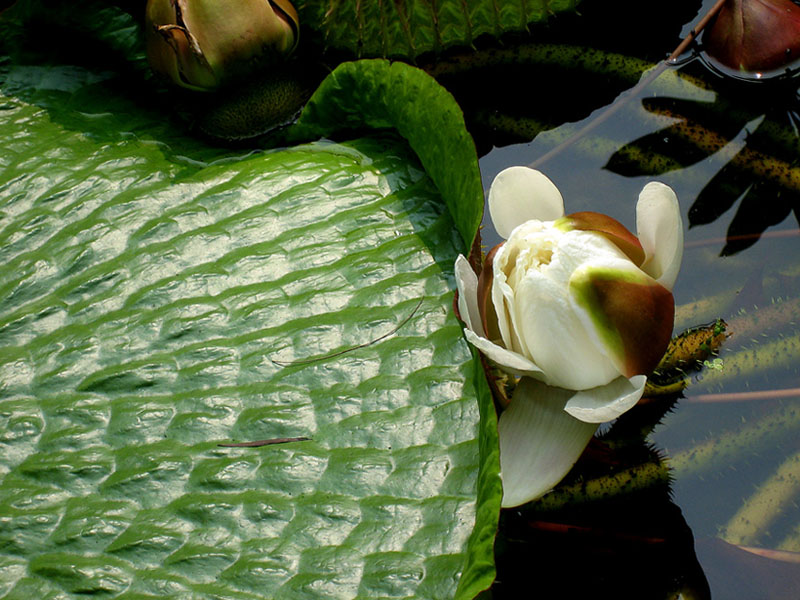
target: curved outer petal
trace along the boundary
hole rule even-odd
[[[145,11],[147,27],[145,32],[148,58],[154,70],[169,76],[177,85],[200,91],[212,90],[229,79],[249,75],[257,68],[293,51],[297,44],[299,31],[297,12],[289,0],[241,0],[232,8],[231,3],[214,0],[148,0]]]
[[[150,38],[152,49],[149,53],[150,64],[154,70],[166,75],[175,83],[184,87],[198,91],[204,91],[215,87],[218,83],[215,75],[197,46],[196,42],[186,30],[178,26],[163,26],[154,31],[161,39]]]
[[[499,235],[506,239],[516,227],[529,220],[551,221],[564,216],[564,204],[561,194],[553,182],[539,171],[520,166],[514,166],[501,171],[495,178],[490,188],[488,199],[489,209],[492,221]]]
[[[610,357],[619,372],[627,377],[650,373],[662,358],[670,341],[674,320],[674,300],[670,291],[625,259],[607,259],[586,263],[574,271],[569,282],[569,297],[571,306],[600,352]]]
[[[563,221],[569,224],[569,228],[584,231],[591,231],[600,234],[613,243],[637,266],[641,266],[645,259],[645,253],[639,240],[617,220],[609,216],[589,211],[583,211],[564,216]]]
[[[515,352],[506,349],[496,344],[468,329],[464,329],[465,338],[485,355],[499,366],[505,370],[519,376],[530,376],[542,379],[543,375],[542,370],[535,364],[525,357]]]
[[[566,403],[564,410],[575,418],[587,423],[597,424],[613,420],[634,406],[642,396],[647,379],[646,375],[638,375],[628,379],[621,377],[604,386],[578,392]]]
[[[523,378],[518,385],[509,406],[502,414],[498,422],[501,473],[503,481],[502,507],[514,507],[542,496],[560,482],[579,458],[598,426],[575,419],[564,411],[565,405],[574,392],[549,386],[534,380]]]
[[[528,375],[542,377],[542,372],[532,361],[517,353],[506,349],[492,342],[484,337],[479,312],[477,298],[477,289],[478,279],[464,255],[459,255],[455,264],[456,283],[458,290],[458,309],[462,319],[467,327],[464,332],[466,339],[493,361],[506,370],[516,375],[523,376]]]
[[[176,12],[177,7],[174,3],[163,0],[149,0],[146,5],[145,16],[148,25],[145,29],[145,41],[148,60],[153,70],[167,77],[176,84],[199,91],[210,89],[217,85],[217,80],[195,39],[185,28],[182,20]]]
[[[459,255],[455,263],[455,275],[458,292],[458,308],[461,318],[468,329],[482,333],[482,328],[479,314],[477,294],[478,280],[477,276],[470,265],[468,261],[463,255]]]
[[[641,269],[655,279],[667,289],[671,290],[677,277],[683,254],[683,226],[677,197],[671,188],[659,182],[650,182],[643,189],[639,196],[636,210],[637,232],[639,240],[645,252],[646,257]]]

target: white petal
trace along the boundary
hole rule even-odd
[[[551,221],[564,216],[564,205],[562,196],[552,181],[539,171],[520,166],[514,166],[504,170],[497,175],[490,188],[488,202],[492,222],[500,236],[507,239],[514,228],[529,220]]]
[[[521,350],[520,342],[512,319],[514,302],[514,292],[507,282],[504,267],[508,256],[508,252],[505,245],[498,251],[493,263],[493,280],[491,292],[491,296],[498,322],[498,326],[504,346],[511,350]]]
[[[531,359],[545,372],[549,384],[574,390],[587,389],[606,384],[619,376],[620,372],[605,349],[597,346],[589,334],[580,316],[571,305],[567,286],[532,268],[526,274],[516,290],[518,312],[516,321],[520,324],[522,336],[528,341]]]
[[[566,404],[564,410],[575,418],[585,422],[597,424],[613,420],[634,406],[642,396],[647,378],[643,375],[637,375],[628,379],[624,377],[619,377],[607,385],[578,392]]]
[[[565,404],[574,392],[552,387],[524,377],[518,385],[510,405],[502,414],[498,422],[501,473],[503,482],[502,507],[516,506],[542,496],[560,482],[580,456],[599,425],[578,421],[563,411]]]
[[[636,212],[637,220],[637,234],[646,256],[641,268],[665,287],[671,290],[677,277],[683,255],[683,226],[677,197],[671,188],[659,182],[650,182],[643,189],[639,196]]]
[[[463,255],[459,255],[455,263],[455,275],[458,292],[458,300],[457,302],[460,315],[468,329],[483,333],[483,326],[480,317],[478,305],[477,294],[478,278],[467,260]]]
[[[516,375],[523,376],[531,376],[542,377],[542,372],[540,368],[522,355],[504,348],[483,337],[478,336],[474,332],[467,329],[463,331],[467,340],[482,352],[499,366]]]
[[[524,356],[530,356],[527,345],[522,338],[520,325],[517,321],[516,301],[514,287],[520,275],[516,267],[519,261],[526,262],[525,256],[529,255],[531,247],[538,247],[555,233],[557,236],[564,235],[550,224],[535,220],[526,222],[515,229],[509,239],[497,252],[493,261],[493,271],[492,300],[498,320],[498,326],[504,346]]]

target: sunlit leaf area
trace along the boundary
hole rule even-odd
[[[423,1],[309,0],[236,3],[202,0],[0,0],[0,598],[430,599],[580,598],[794,600],[800,587],[800,187],[800,5],[792,0],[680,0],[664,7],[630,0]]]

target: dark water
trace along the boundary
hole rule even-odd
[[[681,70],[701,77],[713,87],[706,90],[688,83],[670,89],[666,82],[679,80],[671,71],[588,135],[538,167],[554,181],[564,196],[567,212],[593,210],[610,214],[635,232],[635,202],[643,184],[654,179],[670,185],[679,196],[685,231],[685,254],[674,294],[677,308],[675,333],[722,317],[731,324],[730,336],[718,358],[710,361],[647,439],[672,470],[671,492],[619,501],[625,514],[596,515],[582,536],[571,530],[572,542],[544,530],[543,522],[575,524],[568,513],[528,516],[506,515],[506,528],[498,552],[506,564],[525,550],[547,567],[554,582],[539,585],[553,593],[575,589],[601,597],[706,597],[709,591],[714,599],[797,598],[800,586],[800,463],[800,328],[800,275],[798,221],[800,206],[800,143],[797,136],[797,81],[784,86],[725,82],[711,74],[696,60]],[[575,123],[566,123],[537,135],[533,141],[496,147],[480,160],[486,187],[505,166],[532,164],[604,109],[609,100]],[[669,126],[682,121],[702,127],[694,143]],[[504,598],[513,575],[501,565],[495,596]],[[621,156],[620,147],[671,158],[669,162]],[[484,246],[491,247],[499,240],[487,222],[483,232]],[[584,586],[566,572],[581,570],[591,583]],[[742,547],[780,551],[765,558]],[[674,547],[662,553],[654,548],[665,539]],[[530,526],[527,547],[518,527]],[[624,537],[638,537],[638,542],[619,546]],[[692,14],[682,29],[685,34],[696,19]],[[569,561],[570,568],[553,567],[562,559]],[[632,564],[640,571],[623,575]],[[531,551],[533,543],[550,549]]]

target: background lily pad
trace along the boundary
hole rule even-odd
[[[302,23],[320,35],[328,47],[353,53],[361,57],[387,57],[412,59],[426,52],[437,51],[454,46],[469,46],[482,35],[499,36],[510,31],[524,31],[529,24],[543,22],[556,13],[574,10],[580,0],[529,0],[517,2],[497,2],[493,0],[443,0],[439,2],[424,0],[401,0],[393,2],[346,0],[301,0],[297,5]]]
[[[0,595],[11,598],[96,594],[106,597],[161,597],[176,594],[229,598],[474,597],[494,576],[492,549],[500,497],[493,413],[483,377],[452,313],[452,263],[465,244],[434,182],[402,138],[391,133],[340,142],[318,142],[281,150],[240,152],[217,149],[172,133],[160,115],[135,102],[135,87],[116,74],[68,64],[24,65],[6,60],[0,77],[2,124],[0,316],[0,444],[0,558],[5,572]],[[312,440],[257,449],[219,448],[217,443],[297,436]],[[428,140],[465,139],[448,106]],[[475,193],[462,199],[468,219],[455,213],[459,226],[479,215]],[[437,84],[420,72],[415,71],[420,89]],[[381,337],[397,332],[351,352],[330,356]],[[452,168],[466,172],[475,166],[457,161]],[[439,105],[425,105],[416,112],[434,114]],[[372,64],[370,78],[389,66]]]

